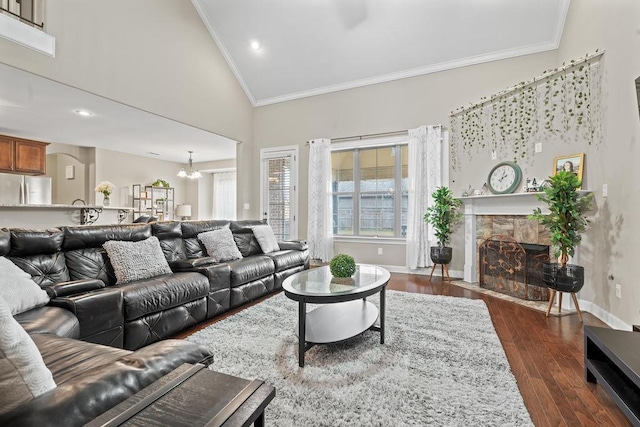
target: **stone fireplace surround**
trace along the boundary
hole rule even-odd
[[[464,204],[465,242],[464,282],[474,283],[478,281],[479,260],[478,249],[480,244],[486,239],[494,235],[501,235],[513,237],[517,242],[524,243],[550,245],[550,238],[548,230],[536,221],[530,220],[526,217],[536,208],[540,207],[544,209],[544,204],[536,199],[536,193],[517,193],[506,195],[490,195],[463,197],[459,198]]]

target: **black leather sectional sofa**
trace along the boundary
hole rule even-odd
[[[5,256],[29,274],[51,297],[50,304],[14,316],[33,338],[58,387],[0,417],[0,424],[32,425],[81,424],[106,411],[183,363],[211,363],[211,353],[189,342],[165,339],[182,330],[279,289],[287,276],[309,267],[309,255],[305,242],[280,242],[281,251],[263,255],[250,227],[264,223],[260,221],[171,221],[143,224],[62,227],[44,230],[0,229],[0,256]],[[113,268],[102,246],[108,240],[141,241],[153,235],[157,237],[173,273],[117,285]],[[244,258],[226,263],[213,263],[197,238],[198,233],[229,226]]]

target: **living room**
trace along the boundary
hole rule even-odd
[[[578,297],[582,310],[614,329],[629,330],[640,322],[640,291],[636,285],[632,254],[638,252],[634,237],[637,224],[627,216],[640,202],[640,193],[633,189],[638,178],[633,165],[640,133],[635,81],[640,75],[640,36],[637,18],[640,11],[636,1],[601,2],[582,0],[564,1],[566,16],[560,14],[558,38],[536,51],[444,70],[263,105],[253,105],[197,10],[199,2],[146,1],[131,3],[122,1],[92,4],[70,1],[46,3],[46,32],[55,37],[55,57],[47,56],[5,39],[0,39],[1,63],[238,142],[234,164],[237,171],[237,219],[262,219],[259,169],[262,149],[297,146],[299,155],[298,239],[307,238],[309,148],[305,142],[319,138],[332,139],[404,131],[426,125],[444,125],[452,145],[451,113],[567,63],[600,52],[602,139],[592,145],[582,140],[566,140],[550,143],[521,164],[523,177],[548,178],[554,158],[584,152],[583,189],[593,191],[596,203],[577,258],[588,274]],[[153,182],[161,171],[176,187],[176,202],[198,205],[198,190],[193,183],[173,178],[185,164],[188,147],[184,146],[184,158],[179,164],[97,148],[93,182],[111,181],[123,192],[121,200],[129,200],[124,191],[136,182]],[[333,252],[353,254],[359,263],[383,265],[391,269],[393,281],[414,281],[407,264],[405,244],[381,240],[360,242],[336,239]],[[470,155],[459,149],[460,164],[447,168],[448,184],[457,198],[470,187],[480,189],[492,168],[500,161],[512,159],[492,156],[491,149],[478,146]],[[465,227],[461,224],[452,236],[454,255],[450,268],[456,278],[463,278],[465,267]],[[611,406],[604,393],[591,390],[588,402]],[[12,124],[2,122],[2,134],[11,134]],[[196,152],[194,160],[200,169],[218,167],[199,162]],[[52,143],[65,144],[65,140],[47,140]],[[436,18],[425,16],[425,25]],[[575,316],[560,317],[562,323]],[[582,352],[572,356],[582,360]]]

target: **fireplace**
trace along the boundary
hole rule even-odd
[[[480,287],[506,294],[521,299],[539,301],[548,301],[549,293],[542,280],[542,264],[549,261],[549,245],[522,243],[516,241],[513,237],[502,235],[494,235],[482,242],[479,246],[479,281]]]

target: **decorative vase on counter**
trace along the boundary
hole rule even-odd
[[[103,206],[110,206],[110,196],[109,194],[105,194],[103,200]]]

